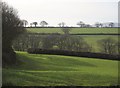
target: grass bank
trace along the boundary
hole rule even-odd
[[[17,65],[13,67],[4,68],[3,71],[3,84],[9,85],[26,86],[104,86],[117,85],[118,81],[118,61],[106,60],[94,59],[90,58],[74,57],[67,56],[51,55],[33,54],[29,54],[25,52],[17,52],[17,57],[21,63],[21,65]]]

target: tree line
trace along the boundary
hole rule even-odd
[[[30,23],[30,27],[37,27],[39,25],[42,27],[47,27],[48,23],[45,21],[41,21],[40,23],[36,22],[34,22]],[[98,28],[105,27],[114,27],[115,24],[113,22],[109,22],[107,26],[106,24],[104,27],[104,24],[99,22],[97,22],[93,25]],[[76,25],[77,25],[82,28],[87,28],[94,27],[92,25],[84,23],[83,21],[79,21]],[[68,27],[65,22],[62,22],[57,25],[60,27]],[[26,27],[28,25],[28,21],[26,20],[22,20],[23,22],[24,27]]]
[[[70,35],[70,33],[71,29],[69,28],[61,28],[61,30],[65,33],[63,34],[57,35],[57,34],[41,35],[38,33],[39,34],[31,33],[25,33],[21,35],[16,39],[13,42],[13,48],[18,51],[28,51],[26,50],[30,48],[34,48],[49,49],[47,50],[51,49],[64,50],[70,51],[85,52],[93,52],[93,48],[94,46],[89,45],[84,39],[84,38],[80,36]],[[118,54],[119,52],[118,53],[118,48],[120,44],[115,40],[109,37],[109,38],[102,39],[97,41],[99,49],[100,54],[101,53],[110,54]]]
[[[75,51],[86,52],[90,52],[92,47],[89,46],[82,37],[78,37],[70,35],[63,34],[61,35],[51,35],[53,34],[47,35],[45,35],[27,34],[28,33],[20,35],[17,39],[13,41],[13,48],[17,51],[27,51],[27,49],[31,48],[35,48],[50,49],[57,49],[62,50]]]
[[[17,10],[7,4],[8,3],[2,2],[0,0],[0,4],[2,7],[2,63],[3,67],[9,64],[10,65],[11,65],[15,64],[17,60],[16,55],[16,54],[13,49],[12,46],[12,41],[20,34],[26,31],[23,25],[23,21],[19,18]]]

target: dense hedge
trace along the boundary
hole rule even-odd
[[[53,50],[41,49],[35,48],[37,49],[33,48],[29,48],[27,52],[31,54],[45,54],[56,55],[60,55],[73,56],[81,57],[94,58],[104,59],[113,60],[119,60],[120,55],[113,55],[100,53],[96,53],[86,52],[78,52],[72,51],[58,50]]]

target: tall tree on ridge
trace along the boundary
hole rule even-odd
[[[35,26],[35,28],[38,23],[37,22],[33,22],[33,23]]]
[[[40,24],[43,28],[45,25],[47,25],[49,24],[45,21],[41,21]]]
[[[76,24],[80,26],[80,27],[84,27],[85,25],[85,23],[81,21]]]

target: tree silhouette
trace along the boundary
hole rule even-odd
[[[66,25],[64,24],[66,23],[62,22],[61,25],[63,27]]]
[[[45,21],[41,21],[40,24],[43,28],[45,25],[47,25],[49,24]]]
[[[100,23],[98,22],[96,22],[95,25],[96,27],[100,27]]]
[[[8,6],[5,2],[2,2],[2,56],[3,66],[6,65],[16,63],[16,55],[13,49],[12,48],[12,42],[17,36],[25,31],[23,27],[23,23],[18,16],[18,12],[12,7]]]
[[[24,26],[25,28],[28,23],[28,21],[26,20],[22,20]]]
[[[116,46],[117,47],[116,43],[117,45],[117,41],[109,37],[105,39],[98,40],[98,43],[100,47],[100,51],[103,53],[110,54],[116,54],[117,50]]]
[[[114,25],[113,21],[112,23],[111,21],[109,24],[109,27],[113,27]]]
[[[37,22],[33,22],[33,23],[35,26],[35,28],[38,23]]]
[[[61,27],[61,23],[57,24],[60,26],[58,27]]]
[[[69,28],[63,27],[62,29],[61,27],[62,33],[63,31],[65,35],[66,35],[70,34],[71,28]]]
[[[85,25],[85,23],[81,21],[76,24],[80,26],[80,27],[84,27]]]
[[[64,27],[66,25],[64,24],[66,23],[62,22],[58,24],[60,27]]]
[[[102,23],[98,24],[101,26],[99,27],[103,27],[103,24]]]
[[[84,25],[88,28],[90,28],[92,26],[89,24]]]

